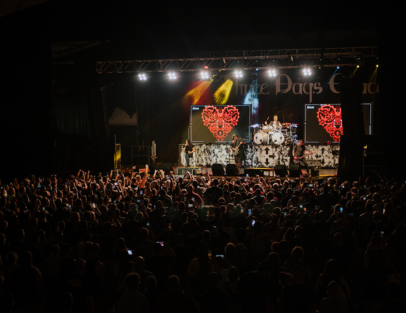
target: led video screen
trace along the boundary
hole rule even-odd
[[[232,134],[237,134],[239,137],[244,139],[248,142],[250,138],[251,105],[192,105],[190,111],[191,142],[210,143],[232,141]]]
[[[326,143],[327,141],[336,143],[340,141],[341,134],[345,134],[345,130],[342,126],[341,109],[341,104],[305,104],[304,142],[309,143]],[[362,103],[365,134],[368,135],[372,135],[372,120],[371,103]]]

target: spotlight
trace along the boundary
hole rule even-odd
[[[237,78],[242,78],[243,76],[242,71],[235,71],[234,73]]]
[[[169,72],[168,75],[170,80],[175,80],[177,78],[175,73],[173,72]]]
[[[206,65],[205,64],[204,69],[208,69],[208,66]]]
[[[376,64],[376,68],[380,67],[378,66],[380,65]]]
[[[210,79],[209,73],[206,71],[202,71],[201,73],[201,77],[203,81],[209,81]]]
[[[357,65],[357,68],[359,68],[359,65]]]
[[[276,77],[276,73],[275,69],[271,69],[273,70],[268,70],[268,75],[271,77]]]
[[[304,68],[303,71],[304,76],[311,76],[312,73],[311,72],[309,68],[305,69],[307,68]]]
[[[338,69],[341,67],[337,66],[337,70]]]
[[[138,75],[139,79],[139,80],[144,81],[148,80],[147,79],[146,74],[145,73],[141,73]]]

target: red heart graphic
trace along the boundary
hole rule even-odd
[[[228,106],[223,109],[218,109],[213,106],[208,106],[203,109],[202,115],[202,119],[205,126],[207,126],[210,131],[217,140],[218,141],[223,141],[238,122],[240,114],[237,108],[233,106]]]
[[[319,125],[323,126],[327,132],[330,136],[336,142],[340,142],[340,138],[343,134],[342,119],[342,115],[341,108],[336,108],[329,104],[321,106],[318,110],[317,114]]]

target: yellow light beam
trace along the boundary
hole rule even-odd
[[[218,104],[223,105],[227,103],[233,84],[233,82],[231,79],[228,79],[215,91],[214,95],[214,99],[217,105]]]
[[[192,105],[197,104],[200,98],[208,88],[212,81],[212,79],[209,80],[211,81],[205,81],[201,83],[196,87],[192,89],[188,92],[186,94],[183,98],[182,101],[182,103],[186,104],[190,104]]]

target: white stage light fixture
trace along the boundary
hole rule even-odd
[[[268,70],[268,75],[271,77],[276,77],[276,70],[274,69],[270,70]]]
[[[310,69],[308,67],[307,69],[305,68],[304,67],[303,72],[304,76],[311,76],[311,74],[312,74]]]
[[[206,71],[202,71],[201,74],[201,79],[204,81],[209,81],[210,79],[209,73]]]
[[[144,81],[148,80],[147,79],[146,74],[145,73],[141,73],[138,75],[139,79],[139,80]]]
[[[341,67],[337,66],[337,70],[338,69]]]
[[[243,76],[242,71],[235,71],[235,73],[234,73],[237,78],[242,78]]]
[[[169,72],[168,75],[170,80],[175,80],[176,78],[176,74],[173,72]]]

